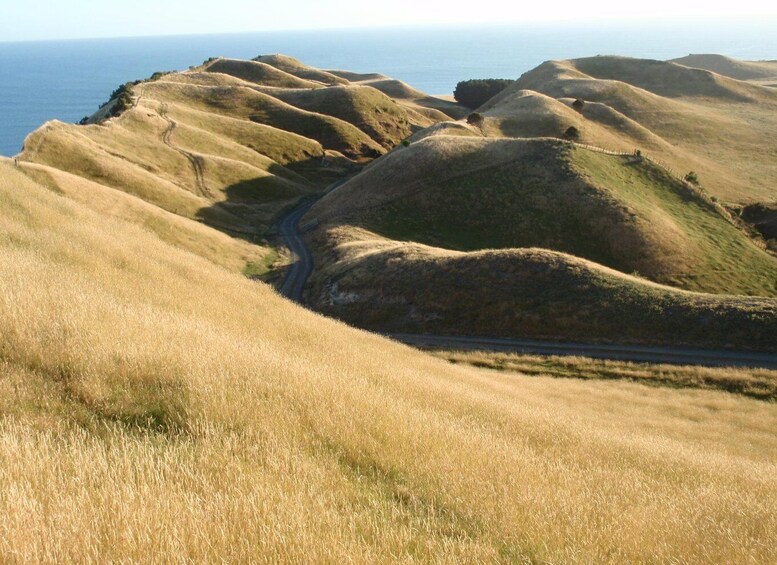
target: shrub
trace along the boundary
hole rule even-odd
[[[474,79],[459,82],[454,92],[454,97],[456,101],[470,108],[477,108],[501,92],[515,81],[507,79]]]
[[[138,85],[142,81],[133,81],[121,85],[111,93],[109,100],[116,100],[110,112],[111,117],[115,117],[121,114],[128,109],[132,107],[133,103],[132,98],[132,87]]]
[[[405,148],[406,147],[410,146],[411,143],[410,142],[408,139],[404,139],[402,142],[402,144]]]
[[[154,81],[158,80],[168,75],[173,73],[175,71],[157,71],[152,74],[148,80],[153,82]]]
[[[698,186],[699,184],[699,180],[697,174],[693,171],[691,171],[685,175],[684,178],[685,181],[693,185]]]
[[[481,114],[476,112],[471,114],[467,117],[467,123],[471,125],[478,126],[478,127],[482,126],[485,120],[484,116]]]
[[[585,105],[585,102],[581,99],[577,99],[572,103],[572,108],[581,113]]]
[[[564,132],[564,139],[575,141],[579,140],[580,136],[580,131],[575,126],[571,126]]]

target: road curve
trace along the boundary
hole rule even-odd
[[[312,255],[302,239],[299,230],[299,222],[316,201],[312,200],[301,204],[285,217],[281,221],[279,225],[279,235],[284,244],[288,247],[292,254],[292,262],[289,266],[280,290],[282,295],[296,302],[301,303],[305,284],[313,269]]]
[[[320,198],[327,194],[346,182],[349,178],[344,178],[334,183],[316,197],[307,199],[302,202],[279,222],[279,237],[284,244],[292,253],[292,262],[289,266],[280,289],[282,295],[302,305],[304,287],[313,270],[313,262],[312,255],[302,239],[299,227],[300,220]]]
[[[636,362],[721,367],[744,367],[777,369],[777,354],[723,350],[608,344],[592,344],[572,342],[558,342],[522,339],[427,335],[400,333],[389,333],[383,335],[396,341],[415,347],[478,351],[493,351],[542,355],[577,356],[593,358]],[[280,221],[279,236],[292,253],[293,261],[289,267],[280,290],[283,296],[302,304],[304,286],[313,270],[313,258],[301,236],[299,222],[321,196],[335,189],[347,179],[343,179],[332,185],[317,198],[304,201]]]

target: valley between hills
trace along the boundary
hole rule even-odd
[[[51,121],[29,135],[19,156],[0,160],[0,245],[4,270],[0,295],[0,449],[0,559],[32,561],[142,560],[152,553],[171,559],[288,562],[773,562],[776,558],[777,372],[764,369],[645,366],[624,362],[455,351],[424,353],[374,333],[714,349],[774,357],[777,336],[777,62],[742,62],[711,54],[660,62],[611,56],[547,62],[524,74],[477,108],[427,94],[389,76],[313,68],[284,55],[266,55],[249,61],[215,58],[181,72],[164,72],[121,86],[100,109],[77,125]],[[296,238],[298,252],[283,243]]]

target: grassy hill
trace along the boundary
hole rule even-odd
[[[666,163],[679,174],[696,171],[708,191],[724,201],[738,205],[777,199],[773,149],[769,142],[777,125],[777,90],[733,79],[708,71],[668,62],[602,56],[585,59],[546,62],[526,74],[480,110],[486,115],[485,131],[489,135],[532,137],[543,135],[562,136],[568,127],[576,126],[584,142],[613,150],[632,151],[637,148]],[[577,98],[585,103],[580,112],[573,112],[571,106]]]
[[[346,79],[355,84],[371,87],[383,93],[402,106],[412,111],[417,112],[435,121],[465,118],[471,111],[460,104],[445,99],[437,96],[431,96],[420,91],[401,81],[378,74],[361,74],[344,71],[329,71],[341,79]]]
[[[207,72],[220,73],[229,75],[245,81],[262,85],[286,88],[320,88],[322,83],[302,79],[270,65],[257,61],[250,61],[227,59],[218,59],[202,68]]]
[[[313,111],[340,119],[354,125],[384,147],[389,148],[394,146],[414,132],[433,123],[431,119],[398,105],[383,93],[371,87],[347,85],[321,89],[299,90],[286,90],[275,93],[277,98],[298,108]],[[448,119],[448,116],[442,115],[440,119]]]
[[[726,212],[699,192],[669,175],[665,170],[645,160],[597,153],[552,139],[498,139],[437,135],[415,142],[388,155],[318,203],[308,215],[326,225],[358,225],[391,239],[417,242],[453,250],[470,251],[499,248],[541,247],[575,255],[627,273],[637,272],[650,279],[686,289],[716,293],[777,295],[777,260],[761,248],[727,218]]]
[[[671,62],[694,68],[703,69],[738,80],[758,82],[772,82],[777,81],[777,61],[742,61],[715,54],[692,54],[685,57],[674,59]]]
[[[225,241],[199,224],[203,224],[247,241],[235,241],[223,262],[236,266],[237,257],[246,258],[246,265],[264,264],[275,254],[264,239],[279,216],[300,200],[363,165],[414,132],[435,122],[431,119],[400,105],[376,90],[303,65],[298,61],[278,55],[247,61],[216,58],[186,72],[161,74],[125,87],[131,102],[112,100],[82,125],[50,122],[28,136],[18,160],[33,178],[103,213],[111,206],[111,213],[151,227],[167,240],[215,261]],[[129,199],[114,194],[122,191]]]
[[[775,405],[716,392],[655,389],[628,383],[580,382],[505,374],[458,367],[319,316],[280,299],[273,291],[168,243],[150,231],[94,210],[41,186],[5,160],[0,162],[0,243],[3,278],[0,301],[0,554],[22,561],[166,560],[429,562],[506,562],[775,561],[777,550],[772,532],[777,528],[775,464],[777,413]],[[131,198],[121,192],[117,206]]]
[[[252,60],[272,66],[287,73],[302,79],[312,81],[326,85],[348,85],[350,80],[327,71],[310,67],[298,60],[288,56],[280,54],[273,54],[256,57]]]
[[[566,254],[535,248],[528,248],[461,252],[390,239],[353,227],[334,227],[314,235],[317,262],[323,266],[315,272],[308,290],[308,301],[320,312],[374,331],[582,341],[746,348],[774,351],[777,326],[777,301],[773,298],[750,298],[694,293],[663,286]]]

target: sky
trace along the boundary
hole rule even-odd
[[[478,0],[469,4],[473,9],[463,10],[450,0],[393,0],[389,1],[339,0],[293,0],[266,2],[254,0],[136,0],[116,1],[94,0],[0,0],[0,41],[10,41],[245,32],[271,30],[462,24],[475,23],[497,23],[610,18],[669,18],[690,16],[777,15],[777,2],[758,0],[653,0],[646,2],[623,0],[555,0],[551,2],[510,0]]]

